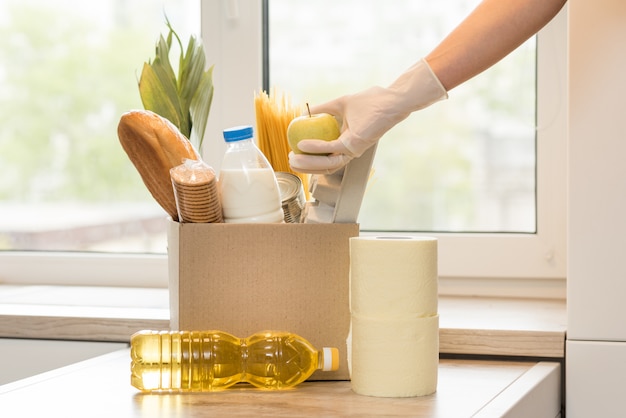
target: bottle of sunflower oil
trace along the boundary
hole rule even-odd
[[[338,370],[338,349],[326,347],[318,351],[305,339],[295,334],[279,331],[264,331],[242,339],[222,331],[141,331],[131,336],[131,385],[143,391],[216,391],[225,389],[239,382],[246,382],[263,389],[276,390],[291,388],[304,381],[316,370]]]

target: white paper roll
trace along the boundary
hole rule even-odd
[[[436,392],[438,375],[439,341],[439,315],[417,318],[380,320],[352,315],[351,386],[354,392],[363,395],[382,397],[411,397],[428,395]]]
[[[408,316],[430,316],[438,313],[437,239],[427,237],[355,237],[350,239],[350,294],[351,312],[365,316],[379,318],[402,318]]]

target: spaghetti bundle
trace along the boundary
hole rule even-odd
[[[289,99],[283,94],[278,94],[274,88],[270,96],[264,91],[255,95],[255,106],[256,128],[258,143],[260,149],[269,161],[275,172],[287,172],[297,175],[301,180],[308,200],[308,183],[308,174],[294,172],[289,166],[288,155],[290,151],[287,136],[287,129],[290,122],[296,117],[301,115],[303,111],[303,107],[293,105]]]

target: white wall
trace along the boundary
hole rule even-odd
[[[569,3],[569,118],[568,277],[568,339],[614,340],[626,341],[626,106],[626,0],[602,0],[586,1],[574,0]]]
[[[568,338],[566,350],[566,413],[569,418],[598,416],[605,417],[623,417],[623,399],[626,389],[626,139],[626,0],[570,0],[569,5],[569,67],[568,218]]]

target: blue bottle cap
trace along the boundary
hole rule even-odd
[[[223,132],[224,140],[227,142],[233,142],[251,138],[253,137],[253,127],[249,125],[244,126],[239,126],[231,128],[225,129]]]

